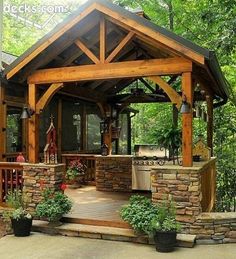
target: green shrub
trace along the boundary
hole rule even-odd
[[[50,221],[55,221],[59,220],[62,216],[70,211],[72,207],[72,203],[71,201],[63,192],[59,191],[53,191],[49,189],[45,189],[43,193],[43,200],[37,205],[36,210],[36,215],[42,218],[46,218]]]
[[[123,220],[129,223],[136,232],[142,232],[149,233],[151,229],[151,221],[156,217],[158,213],[158,209],[157,205],[153,204],[151,200],[143,196],[137,195],[132,195],[129,201],[129,204],[122,207],[120,214]]]
[[[151,232],[160,231],[168,232],[171,231],[176,231],[176,232],[180,231],[181,227],[180,222],[179,224],[176,220],[176,211],[173,202],[170,202],[169,205],[166,201],[166,203],[164,203],[158,207],[159,209],[158,214],[153,219],[151,222],[151,224],[150,228]]]

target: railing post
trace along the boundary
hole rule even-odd
[[[32,163],[37,163],[39,160],[39,114],[37,114],[35,113],[29,120],[28,129],[28,133],[29,157],[29,162]],[[37,89],[35,84],[29,84],[29,105],[31,109],[36,110],[36,103],[37,93]]]

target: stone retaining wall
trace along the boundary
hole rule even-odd
[[[206,189],[205,177],[207,173],[211,173],[211,169],[215,167],[215,160],[213,159],[198,167],[186,168],[178,166],[174,167],[153,168],[151,172],[152,182],[152,200],[156,203],[161,203],[170,200],[174,201],[176,208],[176,219],[181,223],[182,227],[181,233],[195,235],[198,243],[208,244],[236,242],[236,213],[207,213],[202,212],[202,205],[206,206],[206,201],[210,205],[214,203],[214,198],[210,195],[215,195],[214,190],[212,194],[208,192],[209,197],[202,197],[206,195],[205,188],[203,194],[203,188],[202,183]],[[213,181],[209,183],[208,189],[211,190],[211,184],[214,184],[213,179],[209,178]],[[202,179],[203,174],[204,174],[204,178]],[[205,199],[203,204],[203,198]]]
[[[132,157],[130,156],[108,156],[106,157],[97,157],[96,160],[96,189],[99,191],[103,191],[124,192],[131,192],[132,190]]]
[[[189,233],[192,234],[196,235],[197,243],[204,244],[232,243],[236,243],[236,213],[234,212],[217,213],[211,212],[213,213],[203,213],[198,216],[195,222],[191,225],[189,229]]]
[[[42,197],[42,192],[44,188],[49,188],[53,190],[59,190],[62,182],[65,169],[64,164],[51,165],[41,164],[24,164],[23,169],[23,177],[24,181],[23,192],[26,196],[27,198],[27,202],[29,209],[33,212],[35,209],[38,203],[41,201]]]
[[[199,172],[196,170],[188,169],[184,169],[182,166],[177,169],[171,169],[167,168],[159,169],[153,169],[151,173],[152,181],[152,198],[153,202],[160,203],[167,200],[174,200],[176,207],[177,220],[182,223],[184,229],[188,229],[190,225],[196,221],[196,217],[201,213],[201,181]],[[188,230],[184,231],[188,233]]]

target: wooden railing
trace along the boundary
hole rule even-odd
[[[23,167],[20,163],[10,162],[0,162],[0,203],[5,202],[6,194],[9,192],[7,191],[11,191],[15,189],[22,189],[23,187]]]
[[[95,181],[95,156],[90,154],[62,154],[62,163],[66,164],[66,169],[69,165],[70,161],[77,159],[81,159],[80,160],[86,167],[85,178],[85,182]]]
[[[202,198],[201,202],[202,212],[209,212],[213,210],[215,204],[216,194],[216,159],[212,159],[211,161],[204,166],[201,172],[201,184]]]

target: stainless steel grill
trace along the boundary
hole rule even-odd
[[[135,190],[151,190],[151,168],[154,166],[159,165],[163,165],[167,156],[167,151],[163,150],[157,145],[135,145],[134,149],[135,155],[133,159],[132,172],[132,189]]]

